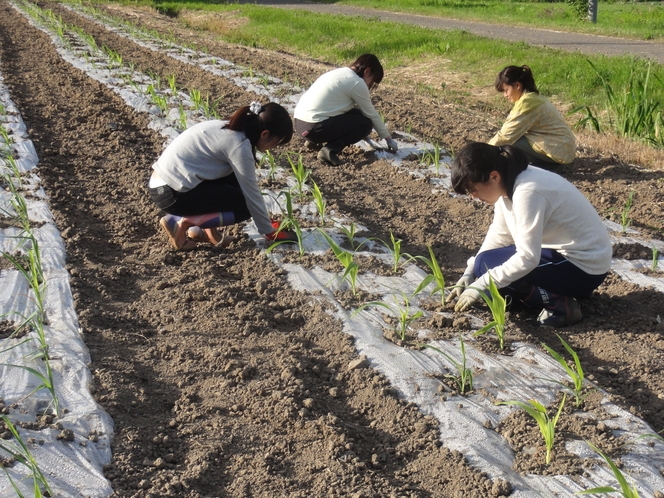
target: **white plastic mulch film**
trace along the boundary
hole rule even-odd
[[[371,307],[354,314],[343,307],[334,297],[334,291],[349,284],[318,267],[311,269],[281,262],[283,253],[294,248],[283,246],[270,253],[274,262],[287,270],[293,287],[328,301],[347,333],[353,335],[359,354],[366,355],[372,367],[385,375],[405,399],[418,404],[424,413],[435,416],[440,425],[442,442],[449,448],[461,451],[470,463],[493,478],[506,478],[513,486],[513,497],[562,497],[597,486],[618,486],[611,472],[584,442],[567,441],[567,449],[579,456],[598,459],[598,465],[581,477],[521,475],[511,469],[514,454],[503,437],[484,426],[488,420],[494,427],[516,408],[495,405],[492,400],[535,399],[545,405],[552,403],[557,389],[541,378],[564,381],[568,375],[551,357],[529,344],[514,344],[511,356],[491,356],[473,347],[472,332],[464,336],[469,367],[483,372],[475,377],[475,395],[441,398],[438,392],[440,383],[433,375],[454,372],[454,367],[443,355],[431,350],[414,351],[397,346],[383,337],[384,313]],[[64,264],[63,245],[44,204],[31,199],[30,212],[34,220],[46,223],[36,231],[49,277],[47,288],[49,329],[63,329],[49,341],[64,406],[70,411],[60,420],[76,434],[74,443],[59,442],[56,429],[33,436],[44,444],[30,446],[52,487],[66,496],[107,496],[112,492],[100,469],[110,458],[109,442],[113,427],[107,415],[97,407],[88,392],[87,352],[80,339]],[[56,20],[31,4],[17,3],[14,8],[28,17],[35,26],[49,34],[63,59],[120,95],[134,111],[150,113],[150,127],[160,131],[168,143],[185,128],[210,117],[210,110],[193,95],[161,88],[159,83],[87,43],[85,37],[66,26],[54,30]],[[75,8],[80,14],[152,50],[163,52],[183,62],[195,65],[260,96],[279,103],[292,110],[302,91],[298,86],[159,39],[136,28],[90,9]],[[429,178],[434,192],[451,196],[448,166],[451,159],[445,151],[400,131],[397,155],[378,149],[374,153],[412,176]],[[663,490],[664,444],[650,440],[637,441],[622,458],[623,470],[633,479],[643,497],[653,497],[656,490]],[[402,277],[389,277],[363,274],[358,277],[357,286],[390,304],[412,294],[426,274],[418,267],[407,263]],[[0,299],[4,312],[30,313],[29,293],[17,272],[3,271]],[[618,436],[627,435],[629,440],[654,432],[647,424],[611,403],[608,394],[602,404],[612,418],[603,422]],[[35,382],[25,372],[4,370],[1,395],[9,403],[23,399]],[[614,260],[614,272],[635,284],[663,291],[662,281],[637,271],[652,262]],[[322,254],[330,247],[318,230],[306,230],[303,239],[303,251]],[[389,265],[390,253],[382,245],[368,240],[357,254],[379,256]],[[43,389],[22,403],[33,406],[33,412],[25,415],[29,419],[49,403]],[[618,224],[605,222],[615,242],[633,242],[634,230],[623,234]],[[460,361],[459,340],[430,343]],[[284,196],[272,191],[266,198],[271,212],[281,214],[284,208]],[[317,219],[317,208],[313,203],[296,206],[304,218]],[[3,229],[1,241],[4,250],[12,249],[14,229]],[[402,167],[404,158],[422,157],[420,167],[411,172]],[[339,226],[351,227],[353,221],[329,212],[325,216]],[[260,246],[264,243],[252,222],[244,229]],[[259,175],[289,175],[282,169],[259,168]],[[33,147],[25,145],[25,154],[34,160],[20,171],[28,171],[36,162]],[[38,178],[31,176],[24,184],[32,185],[43,199]],[[338,227],[327,232],[338,243],[344,239]],[[663,252],[664,242],[638,240]],[[4,496],[9,484],[0,473],[0,495]],[[419,311],[417,295],[410,299],[411,314]],[[377,149],[375,142],[357,144],[367,150]],[[471,319],[474,330],[484,325],[479,319]],[[97,435],[95,444],[85,441],[90,433]],[[297,185],[292,177],[288,178],[289,187]],[[8,124],[23,133],[19,124]],[[29,430],[20,433],[30,438]],[[17,465],[10,472],[20,472]],[[367,231],[359,225],[360,234]]]

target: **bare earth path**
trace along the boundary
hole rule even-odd
[[[603,54],[608,56],[629,55],[645,57],[664,64],[664,43],[587,34],[497,24],[393,12],[343,5],[312,3],[294,0],[240,0],[240,3],[255,3],[289,9],[301,9],[321,13],[369,17],[391,22],[410,24],[428,28],[444,30],[463,30],[481,36],[531,44],[557,49],[593,54]]]

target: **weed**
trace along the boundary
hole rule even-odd
[[[529,400],[527,404],[521,401],[515,400],[506,401],[496,403],[502,405],[515,405],[524,409],[538,424],[540,432],[544,439],[546,447],[546,456],[545,460],[546,464],[550,463],[551,452],[554,444],[555,434],[555,429],[566,400],[566,394],[564,394],[560,405],[553,419],[550,418],[545,407],[536,400]]]
[[[583,105],[574,109],[567,113],[567,116],[570,116],[579,112],[585,112],[585,117],[580,118],[574,125],[574,128],[577,130],[586,128],[589,123],[591,127],[595,132],[600,133],[601,131],[599,122],[589,105]]]
[[[394,302],[394,306],[382,301],[374,301],[361,305],[353,314],[357,313],[368,306],[377,306],[385,308],[397,318],[397,326],[396,331],[399,337],[403,342],[406,338],[406,334],[411,323],[423,316],[423,311],[418,311],[411,315],[410,310],[410,298],[404,293],[399,291],[403,301],[403,303],[400,302],[396,294],[392,295]]]

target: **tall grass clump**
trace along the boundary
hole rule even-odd
[[[659,92],[664,91],[664,82],[657,75],[652,73],[652,63],[648,64],[644,71],[639,69],[633,60],[627,81],[616,89],[591,60],[587,61],[596,73],[606,98],[604,106],[609,129],[622,137],[646,141],[658,147],[664,146],[664,120],[660,101],[653,91],[653,86],[658,87]]]

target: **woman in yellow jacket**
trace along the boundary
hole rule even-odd
[[[554,171],[561,165],[570,163],[574,160],[576,149],[576,139],[568,124],[549,100],[539,94],[530,67],[507,66],[498,74],[495,85],[496,90],[503,93],[515,105],[499,132],[488,143],[497,146],[510,145],[523,151],[526,155],[530,164]]]

